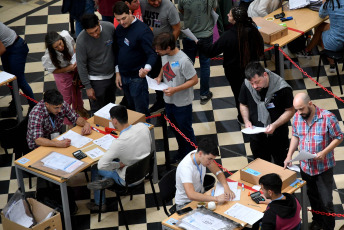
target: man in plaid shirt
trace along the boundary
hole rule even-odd
[[[29,116],[27,136],[28,147],[31,149],[35,149],[39,146],[49,146],[65,148],[65,147],[69,147],[71,143],[71,139],[58,140],[52,140],[61,134],[61,130],[65,116],[73,123],[82,127],[82,135],[87,135],[91,133],[91,128],[89,123],[75,112],[70,107],[67,103],[63,101],[63,97],[59,91],[53,89],[45,92],[43,98],[31,111]]]
[[[284,163],[285,167],[291,165],[290,161],[294,152],[298,147],[300,151],[304,151],[317,155],[312,159],[300,161],[301,173],[301,178],[307,182],[307,193],[313,210],[331,213],[334,211],[333,204],[332,190],[333,182],[333,168],[335,165],[334,152],[334,148],[342,142],[343,138],[343,134],[339,126],[338,121],[334,114],[326,110],[321,109],[314,105],[307,94],[303,93],[299,93],[294,97],[293,105],[297,112],[293,119],[293,128],[291,141],[287,157]],[[321,215],[313,213],[313,221],[310,229],[334,229],[335,225],[335,218],[332,216]]]

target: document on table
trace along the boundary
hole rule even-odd
[[[71,64],[75,64],[76,62],[76,54],[74,53],[72,57],[70,62]]]
[[[288,162],[296,161],[305,160],[312,159],[316,157],[316,154],[312,154],[308,152],[301,150],[297,156]]]
[[[252,126],[252,128],[246,128],[241,130],[243,133],[248,134],[255,134],[262,133],[266,131],[266,128],[262,127],[258,127]]]
[[[182,223],[178,226],[186,229],[199,230],[208,230],[225,229],[226,225],[222,220],[210,215],[199,213],[201,212],[196,212],[191,215],[187,216],[186,217],[182,219]]]
[[[57,140],[70,139],[71,141],[71,145],[77,148],[80,148],[92,141],[94,139],[89,138],[85,136],[83,136],[71,130],[69,130],[69,131],[65,133],[59,137],[58,136]]]
[[[291,10],[305,7],[310,4],[310,0],[289,0],[289,9],[291,9]]]
[[[187,37],[196,42],[197,41],[199,40],[195,37],[195,36],[190,30],[188,27],[187,29],[181,30]]]
[[[25,211],[25,208],[23,202],[25,202],[21,199],[11,205],[6,214],[6,217],[10,220],[26,228],[31,228],[29,227],[33,225],[33,218],[28,216]]]
[[[84,153],[87,155],[91,158],[94,159],[99,157],[105,154],[104,153],[101,149],[97,148],[93,148],[95,149],[90,150]]]
[[[252,225],[263,217],[264,214],[263,213],[248,207],[243,205],[239,203],[235,203],[233,206],[226,211],[224,213],[230,216]]]
[[[151,78],[147,76],[146,77],[146,81],[147,79],[148,86],[150,89],[157,90],[161,91],[168,88],[168,85],[162,82],[159,85],[156,80]]]
[[[93,143],[97,145],[106,150],[110,150],[109,149],[112,143],[115,139],[112,135],[108,134],[100,138],[93,141]]]
[[[14,78],[12,77],[16,77],[15,76],[11,74],[4,71],[3,71],[1,72],[0,73],[0,83],[8,81],[8,80]]]
[[[70,173],[74,171],[76,169],[83,164],[83,162],[74,158],[66,156],[62,154],[56,152],[52,152],[46,157],[41,160],[43,162],[44,166],[52,169],[66,171],[64,172]]]
[[[214,27],[217,23],[217,22],[219,15],[212,9],[211,13],[214,21]]]
[[[240,201],[241,193],[241,189],[238,189],[238,182],[227,182],[228,185],[231,190],[235,193],[235,198],[231,201]],[[220,182],[217,182],[215,191],[214,196],[218,196],[224,193],[224,188]]]
[[[110,120],[111,120],[109,111],[110,111],[111,108],[117,105],[117,104],[110,103],[108,104],[107,105],[103,107],[99,110],[94,113],[94,115],[96,115],[103,118]]]

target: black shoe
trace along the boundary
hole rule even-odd
[[[91,190],[99,190],[108,188],[112,186],[115,182],[112,178],[106,178],[106,179],[94,181],[87,184],[87,188]]]
[[[312,221],[311,225],[309,226],[309,230],[322,230],[323,229],[320,224],[316,221]]]
[[[157,103],[156,101],[150,109],[149,107],[149,113],[152,114],[161,113],[165,108],[165,102],[163,101],[157,101]]]
[[[97,205],[93,202],[90,202],[86,204],[87,208],[92,211],[97,211],[98,213],[99,209],[99,205]],[[101,212],[106,212],[107,207],[106,204],[103,204],[101,210]]]
[[[201,105],[205,105],[211,98],[212,100],[213,94],[210,90],[208,94],[209,95],[203,96],[201,96],[200,99],[200,103]]]

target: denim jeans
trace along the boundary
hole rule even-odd
[[[307,182],[307,193],[311,206],[313,210],[325,212],[329,213],[333,213],[334,209],[332,191],[334,181],[333,174],[333,168],[330,169],[318,175],[312,176],[305,173],[301,170],[301,178]],[[333,230],[335,226],[335,217],[331,216],[322,215],[313,213],[313,220],[319,223],[324,230]]]
[[[26,81],[24,71],[25,73],[25,68],[26,60],[29,50],[27,43],[21,38],[19,37],[17,41],[10,46],[6,48],[6,52],[1,56],[2,63],[4,71],[5,71],[12,74],[16,76],[19,88],[23,91],[24,94],[34,99],[34,95],[32,90],[30,86]],[[32,100],[28,100],[28,102],[31,107],[35,105],[37,103],[30,101]]]
[[[207,96],[209,93],[210,68],[210,58],[209,58],[201,51],[197,49],[197,47],[196,43],[192,40],[188,38],[183,38],[182,43],[183,41],[183,52],[190,58],[193,63],[195,63],[195,58],[198,52],[199,53],[200,69],[201,73],[200,74],[200,95],[203,96]],[[205,38],[200,38],[205,41],[203,45],[208,46],[212,45],[213,39],[213,34],[212,36]]]
[[[92,182],[100,179],[103,178],[113,178],[114,180],[117,184],[125,186],[125,181],[121,178],[119,177],[118,173],[114,170],[115,171],[98,170],[97,165],[93,165],[91,169],[91,178]],[[94,196],[95,204],[98,205],[99,205],[100,197],[100,192],[99,190],[95,190],[94,192]],[[105,190],[102,195],[102,204],[105,204],[106,199],[105,194]],[[101,178],[99,178],[100,176]]]
[[[123,91],[126,98],[128,102],[128,109],[130,109],[144,114],[149,117],[149,112],[148,108],[149,104],[149,97],[148,86],[147,82],[145,78],[140,78],[137,76],[123,76],[123,74],[121,74],[122,86]]]
[[[90,14],[94,13],[94,0],[86,0],[84,13],[82,14]],[[77,37],[83,29],[81,23],[80,19],[76,19],[75,28],[75,36]]]
[[[173,104],[171,104],[165,103],[165,109],[166,115],[170,120],[180,131],[194,143],[196,144],[196,140],[192,126],[192,104],[186,106],[178,107]],[[176,139],[178,143],[178,157],[177,155],[178,160],[180,160],[184,158],[188,153],[196,149],[188,143],[180,134],[173,129]]]

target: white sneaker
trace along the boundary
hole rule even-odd
[[[336,72],[336,68],[335,65],[330,65],[329,72],[331,73],[335,73]]]

